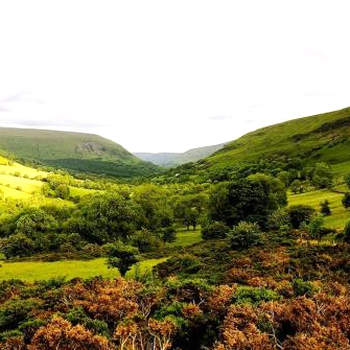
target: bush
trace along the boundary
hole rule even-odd
[[[350,222],[349,220],[345,226],[344,230],[344,234],[343,238],[345,242],[350,243]]]
[[[18,233],[5,238],[0,241],[0,251],[4,254],[6,258],[17,257],[23,257],[32,255],[34,252],[34,242],[29,238],[25,235],[21,233]]]
[[[259,226],[255,223],[250,223],[242,221],[229,232],[228,235],[230,242],[231,248],[236,249],[244,249],[261,243],[261,232]]]
[[[343,199],[342,198],[342,203],[343,205],[346,209],[350,207],[350,192],[346,192],[348,193],[345,193]]]
[[[171,243],[175,241],[176,239],[176,231],[174,227],[173,226],[169,226],[162,229],[162,240],[165,242]]]
[[[311,238],[314,239],[320,240],[322,235],[323,231],[324,218],[321,216],[317,216],[313,218],[312,218],[310,222],[307,226],[307,230]]]
[[[153,251],[158,249],[161,247],[162,243],[158,237],[154,236],[151,232],[146,229],[144,229],[135,233],[132,237],[132,245],[138,247],[139,251],[142,253]]]
[[[322,213],[325,216],[330,216],[331,214],[330,204],[328,200],[326,200],[320,203],[321,210],[320,208],[321,215]]]
[[[210,224],[203,228],[201,234],[202,234],[202,238],[206,240],[211,239],[216,239],[225,238],[225,237],[229,231],[229,227],[224,224],[225,223],[219,222],[214,222]]]
[[[268,227],[271,229],[275,230],[279,230],[283,229],[284,230],[290,226],[290,218],[288,210],[284,208],[280,208],[275,211],[269,216],[268,223]]]
[[[309,224],[309,223],[315,212],[315,210],[311,207],[307,205],[295,205],[290,207],[289,206],[288,212],[289,214],[292,227],[296,229],[300,228],[300,227],[302,223]]]
[[[241,304],[254,304],[256,305],[262,302],[264,302],[278,300],[281,298],[280,295],[272,290],[267,289],[263,288],[257,288],[245,286],[242,286],[238,287],[234,294],[233,298],[236,303]]]
[[[315,287],[312,283],[308,281],[304,281],[301,279],[298,278],[293,281],[293,286],[294,292],[296,296],[305,296],[303,295],[310,297],[316,292],[316,288]]]

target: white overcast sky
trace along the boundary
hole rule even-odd
[[[333,110],[350,106],[350,0],[327,0],[242,0],[238,1],[204,0],[148,1],[62,0],[0,0],[0,126],[14,126],[92,132],[112,139],[132,151],[184,151],[190,148],[229,141],[259,127],[294,118]]]

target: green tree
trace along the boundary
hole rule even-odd
[[[229,231],[230,230],[228,226],[221,222],[213,222],[203,227],[201,232],[202,236],[202,238],[206,240],[211,239],[221,239],[226,237],[226,235]]]
[[[139,251],[142,253],[153,251],[158,249],[161,247],[162,243],[158,237],[157,237],[148,230],[147,229],[143,229],[139,231],[138,231],[134,234],[133,235],[131,239],[132,245],[138,247]]]
[[[329,216],[331,215],[331,211],[330,204],[328,200],[324,200],[326,201],[322,201],[320,204],[321,209],[320,210],[321,214],[325,216]]]
[[[253,223],[241,221],[238,225],[234,226],[232,230],[228,232],[228,237],[230,241],[231,248],[236,249],[244,249],[261,243],[261,231],[257,223]]]
[[[137,248],[125,244],[119,241],[115,243],[106,245],[107,254],[108,260],[107,258],[107,263],[108,267],[113,268],[117,268],[123,277],[130,268],[131,266],[139,261],[138,252]]]
[[[171,243],[175,241],[176,239],[176,230],[174,226],[170,226],[162,229],[162,239],[164,242]]]
[[[298,179],[297,179],[293,181],[290,186],[291,190],[294,194],[298,193],[302,193],[304,190],[302,182]]]
[[[237,225],[240,221],[257,222],[262,228],[266,228],[268,216],[275,210],[280,207],[286,205],[286,191],[284,186],[279,180],[263,174],[257,174],[245,179],[239,179],[228,183],[224,183],[214,186],[210,193],[209,202],[209,208],[208,212],[210,221],[220,221],[229,226]]]
[[[325,163],[317,163],[314,168],[312,175],[312,184],[318,188],[329,188],[332,186],[333,182],[333,173],[329,165]]]
[[[350,190],[350,173],[346,175],[345,174],[344,179],[345,183]]]
[[[344,229],[344,241],[348,243],[350,243],[350,221],[348,221],[345,226]]]
[[[110,242],[116,239],[126,239],[136,228],[137,217],[139,210],[130,200],[126,200],[118,194],[106,193],[108,194],[97,194],[92,196],[84,197],[78,208],[71,218],[66,222],[65,227],[66,231],[79,233],[83,239],[91,243],[95,243],[102,244]]]
[[[313,217],[307,227],[308,232],[311,238],[314,239],[320,240],[322,235],[324,222],[324,218],[321,216],[315,216],[317,217]]]
[[[344,207],[344,208],[348,209],[350,206],[350,192],[346,192],[348,193],[345,193],[343,199],[342,198],[342,203]]]
[[[4,254],[6,258],[17,257],[23,257],[32,255],[34,252],[34,244],[33,240],[29,238],[24,234],[20,233],[14,234],[6,238],[1,239],[0,244],[0,251]]]
[[[308,224],[312,218],[315,213],[315,209],[307,205],[296,205],[288,207],[288,211],[292,227],[296,229],[300,228],[301,224],[303,223]]]

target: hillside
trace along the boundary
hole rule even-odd
[[[146,175],[154,172],[158,169],[155,165],[142,161],[130,153],[117,143],[97,135],[72,132],[28,129],[8,128],[0,128],[0,149],[6,153],[14,156],[19,159],[39,162],[45,165],[69,169],[81,172],[88,172],[120,177],[126,177]]]
[[[336,111],[292,120],[282,123],[262,128],[247,134],[238,139],[228,143],[221,149],[204,160],[198,162],[194,167],[195,171],[214,169],[219,169],[227,166],[231,166],[243,162],[253,162],[263,159],[283,159],[298,158],[306,161],[310,164],[321,161],[330,163],[338,176],[350,171],[350,107]]]
[[[191,162],[195,162],[199,160],[209,156],[223,147],[224,147],[224,144],[215,145],[202,147],[191,149],[185,152],[181,153],[134,153],[134,155],[145,161],[151,162],[157,165],[165,167],[171,167]]]

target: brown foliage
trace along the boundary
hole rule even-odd
[[[55,317],[47,326],[38,329],[33,338],[31,343],[28,347],[28,350],[50,350],[54,349],[61,350],[112,350],[113,348],[105,337],[94,335],[88,330],[86,330],[82,325],[73,326],[67,321],[59,317]]]

